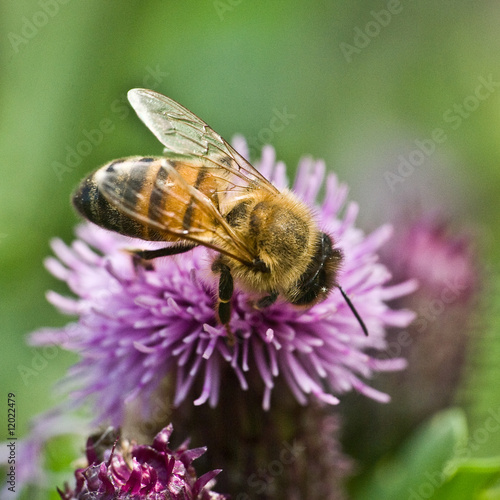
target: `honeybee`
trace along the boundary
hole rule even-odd
[[[269,307],[280,296],[295,306],[311,306],[325,299],[334,286],[339,289],[366,335],[367,328],[347,295],[337,282],[337,274],[343,258],[341,251],[335,247],[332,237],[320,230],[309,207],[288,190],[279,190],[272,184],[228,143],[203,121],[174,100],[150,90],[134,88],[128,92],[128,99],[140,118],[165,147],[163,157],[131,157],[115,160],[103,166],[82,181],[73,196],[73,203],[78,212],[93,223],[124,235],[150,241],[164,241],[172,244],[157,250],[136,250],[135,255],[145,260],[187,252],[200,244],[218,252],[211,266],[212,271],[219,276],[217,314],[219,322],[225,325],[230,336],[231,301],[235,282],[241,287],[257,294],[256,308]]]

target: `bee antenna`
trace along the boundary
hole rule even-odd
[[[354,315],[358,321],[365,335],[368,336],[368,332],[367,327],[348,296],[340,285],[336,285],[337,287],[340,291],[344,299]]]

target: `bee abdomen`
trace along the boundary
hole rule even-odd
[[[116,164],[121,163],[121,159],[114,162],[103,167],[83,180],[78,188],[73,195],[72,200],[74,206],[80,214],[90,221],[102,227],[119,233],[128,236],[154,241],[160,241],[165,238],[157,232],[134,220],[130,216],[123,213],[110,203],[108,201],[100,190],[96,177],[102,171],[111,168]],[[125,179],[121,186],[124,192],[119,195],[124,196],[127,189],[130,197],[130,191],[138,188],[137,183],[138,178],[136,177],[129,179]],[[145,166],[153,160],[149,158],[143,158]]]

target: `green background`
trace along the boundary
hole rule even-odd
[[[278,2],[239,0],[204,1],[70,0],[2,0],[0,20],[0,303],[2,400],[8,392],[16,393],[19,434],[25,433],[30,417],[54,404],[51,385],[75,359],[62,351],[41,355],[23,343],[27,333],[43,326],[60,326],[66,322],[43,297],[47,290],[67,291],[43,266],[43,259],[50,254],[49,240],[56,236],[70,242],[77,219],[69,203],[70,194],[80,179],[96,167],[112,159],[128,155],[160,153],[161,147],[124,101],[128,88],[148,87],[174,98],[201,117],[226,138],[241,132],[254,144],[253,152],[269,141],[292,171],[302,154],[325,159],[329,169],[350,185],[351,198],[361,203],[359,223],[367,231],[396,216],[399,205],[409,199],[431,208],[441,207],[457,226],[473,233],[485,272],[485,302],[481,325],[486,331],[482,346],[478,348],[465,389],[471,431],[480,427],[489,410],[500,410],[497,361],[500,351],[497,330],[500,319],[497,265],[500,257],[497,241],[500,204],[500,86],[480,95],[485,99],[459,119],[456,106],[474,105],[474,94],[482,79],[500,82],[500,6],[495,2],[449,1],[296,1]],[[393,188],[387,182],[387,172],[397,173],[402,154],[407,159],[420,143],[429,146],[425,161]],[[476,454],[487,456],[500,450],[500,431],[479,446]],[[439,127],[446,138],[432,147],[428,141]],[[273,132],[270,127],[279,113],[290,117]],[[69,164],[68,151],[80,151],[81,161]],[[33,368],[32,376],[22,379],[19,370],[23,367]],[[0,428],[4,437],[6,411],[0,409]]]

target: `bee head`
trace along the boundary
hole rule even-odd
[[[309,265],[298,281],[294,286],[295,291],[293,300],[291,302],[296,305],[312,305],[325,299],[329,292],[336,284],[336,277],[338,269],[342,260],[342,254],[340,250],[333,248],[331,238],[325,233],[320,233],[319,240],[320,240],[315,253]]]
[[[368,331],[362,319],[354,306],[348,296],[336,280],[337,273],[343,257],[341,250],[333,248],[331,237],[324,233],[320,234],[320,243],[317,248],[316,252],[307,269],[301,276],[296,285],[297,291],[292,303],[296,305],[313,305],[325,299],[328,294],[333,287],[337,287],[340,291],[344,299],[359,323],[365,335],[368,335]]]

